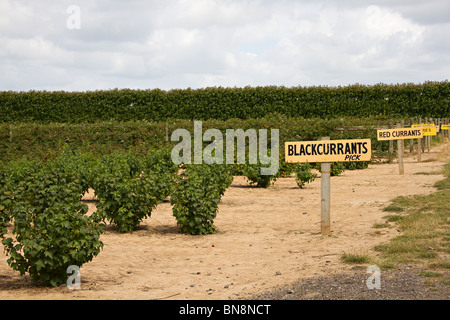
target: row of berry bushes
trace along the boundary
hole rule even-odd
[[[213,221],[217,213],[219,201],[232,181],[232,176],[227,166],[217,165],[187,165],[180,168],[171,161],[170,153],[156,150],[139,157],[132,153],[116,153],[99,157],[67,151],[55,159],[46,163],[36,160],[23,159],[10,162],[0,168],[0,238],[8,257],[7,261],[11,268],[21,274],[29,273],[33,281],[46,285],[55,286],[66,282],[68,267],[74,265],[79,267],[99,254],[103,246],[100,239],[105,223],[114,224],[119,232],[132,232],[143,219],[150,217],[152,210],[170,195],[173,206],[173,214],[182,232],[190,234],[203,234],[215,232]],[[81,198],[92,187],[99,200],[96,212],[88,215],[88,206],[82,203]]]

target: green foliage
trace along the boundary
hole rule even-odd
[[[102,157],[96,167],[92,185],[99,200],[97,207],[96,216],[105,221],[109,221],[115,224],[119,232],[132,232],[139,223],[144,219],[151,216],[152,210],[168,196],[171,188],[173,178],[177,168],[173,163],[168,160],[167,155],[162,152],[154,152],[140,158],[131,153],[121,153],[106,155]]]
[[[1,236],[8,257],[7,263],[22,275],[28,272],[33,280],[42,284],[55,286],[66,282],[67,278],[66,270],[68,266],[75,265],[79,267],[83,264],[92,260],[100,251],[104,244],[99,239],[101,232],[95,219],[86,215],[88,207],[80,202],[80,195],[82,190],[80,177],[69,170],[70,164],[63,166],[58,161],[45,166],[32,163],[21,168],[15,163],[3,170],[2,177],[1,200],[0,204],[3,226]],[[14,237],[6,237],[5,222],[12,222],[14,227],[12,231]],[[26,175],[24,168],[31,168]],[[25,161],[19,162],[24,165]]]
[[[261,174],[261,167],[263,167],[259,164],[245,164],[243,167],[242,174],[244,175],[251,185],[255,185],[257,187],[266,188],[274,184],[278,176],[276,174],[274,175],[265,175]]]
[[[178,172],[179,168],[178,165],[174,164],[171,157],[171,153],[164,150],[149,150],[146,155],[139,157],[143,171],[153,174],[157,178],[163,180],[159,182],[159,186],[158,191],[164,199],[169,196],[173,182],[174,177]]]
[[[343,163],[339,162],[333,162],[332,164],[331,162],[331,167],[330,176],[337,176],[341,174],[345,171],[345,167]]]
[[[317,177],[317,174],[311,172],[311,165],[308,163],[299,163],[294,166],[295,178],[295,180],[297,184],[300,188],[304,187],[306,183],[310,183],[314,181]]]
[[[56,158],[45,165],[48,169],[59,173],[62,179],[69,181],[75,181],[78,185],[78,194],[79,199],[86,193],[92,184],[93,170],[97,159],[88,153],[81,154],[80,152],[71,149],[67,146],[65,146],[61,154]]]
[[[364,169],[368,167],[370,163],[370,161],[353,161],[351,162],[345,162],[343,163],[344,169],[351,170]]]
[[[244,175],[251,185],[258,187],[266,188],[275,183],[275,182],[281,173],[279,166],[280,161],[277,159],[275,160],[278,161],[278,166],[277,171],[270,174],[265,173],[267,172],[262,172],[263,167],[269,169],[271,165],[271,161],[276,161],[273,159],[268,156],[264,156],[258,155],[257,159],[256,164],[250,164],[248,158],[246,162],[242,167],[242,174]],[[269,155],[271,150],[268,150]]]
[[[25,123],[12,125],[10,134],[10,128],[8,124],[0,124],[0,158],[2,162],[19,159],[23,157],[39,159],[46,162],[59,156],[67,146],[83,155],[88,154],[97,157],[107,154],[122,152],[132,152],[139,156],[154,150],[171,150],[176,143],[165,140],[166,122],[131,121],[127,122],[106,121],[94,123],[76,124],[49,124]],[[388,121],[381,117],[369,117],[359,118],[347,117],[331,119],[289,117],[272,114],[262,118],[242,120],[243,119],[215,120],[203,121],[203,129],[215,128],[221,131],[224,136],[226,131],[231,128],[244,130],[253,129],[279,129],[280,147],[280,158],[284,158],[284,141],[314,141],[328,135],[332,140],[339,139],[347,139],[370,138],[372,142],[372,148],[375,152],[374,156],[383,155],[382,152],[388,150],[388,143],[377,140],[375,127],[387,126]],[[178,119],[167,122],[169,134],[176,129],[182,128],[188,130],[193,138],[193,121]],[[242,166],[234,165],[238,172],[242,171]],[[360,127],[360,130],[346,130],[352,127]],[[280,169],[284,166],[280,159]]]
[[[8,178],[7,174],[3,171],[3,167],[0,173],[0,236],[2,237],[7,232],[6,225],[10,222],[11,218],[11,211],[13,199],[12,196],[12,192],[7,189],[6,185],[8,182]]]
[[[341,255],[341,261],[348,264],[361,264],[370,263],[371,261],[371,256],[365,253],[345,253]]]
[[[212,87],[197,89],[178,89],[163,91],[159,89],[145,90],[119,89],[78,92],[64,92],[32,91],[24,92],[0,91],[0,119],[4,122],[76,123],[106,121],[113,119],[119,121],[139,120],[158,121],[169,119],[194,119],[203,120],[212,119],[225,120],[235,118],[243,119],[260,118],[273,113],[278,113],[290,117],[317,117],[326,119],[344,116],[362,117],[384,115],[410,117],[414,116],[441,117],[449,116],[450,83],[446,81],[440,82],[426,82],[422,84],[401,84],[353,85],[334,87],[321,86],[305,87],[290,87],[276,86],[232,88]]]
[[[330,176],[337,176],[341,174],[345,171],[345,164],[341,162],[332,162],[330,168]],[[320,171],[321,171],[321,163],[316,163],[312,165],[312,168],[314,168]]]
[[[33,280],[42,284],[55,286],[65,282],[68,276],[66,272],[68,266],[73,265],[80,267],[99,253],[104,244],[99,239],[101,233],[100,224],[101,220],[109,220],[116,224],[120,232],[131,232],[142,219],[150,215],[152,209],[169,195],[178,167],[172,163],[170,156],[167,152],[154,150],[138,157],[132,153],[113,154],[98,158],[89,153],[81,154],[66,147],[58,158],[44,164],[37,160],[21,159],[0,167],[0,235],[6,253],[9,257],[8,264],[22,275],[28,272]],[[80,201],[82,195],[93,186],[100,199],[97,212],[87,217],[88,207]],[[8,224],[13,224],[12,236],[8,236],[7,229]]]
[[[184,165],[183,171],[177,176],[175,185],[171,194],[171,203],[173,206],[173,214],[177,220],[177,224],[183,233],[195,235],[210,234],[215,232],[215,227],[213,223],[217,213],[220,200],[226,190],[232,182],[233,178],[228,169],[225,165],[214,164],[210,165],[204,164],[192,164]]]
[[[434,186],[438,189],[441,190],[449,190],[450,188],[450,163],[449,163],[444,166],[443,174],[446,176],[446,179],[436,182]]]
[[[295,173],[295,169],[297,165],[296,163],[286,163],[285,160],[285,156],[283,153],[281,156],[280,154],[279,169],[279,177],[288,177],[294,173]]]

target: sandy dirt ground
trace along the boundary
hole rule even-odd
[[[293,177],[278,179],[273,186],[263,189],[251,187],[243,177],[236,177],[222,199],[215,223],[217,231],[214,235],[192,236],[180,233],[168,202],[161,203],[133,234],[121,234],[108,226],[101,238],[105,247],[93,261],[81,267],[81,290],[70,290],[64,285],[55,288],[39,287],[32,284],[29,275],[21,276],[7,265],[5,253],[0,252],[0,299],[160,299],[195,300],[243,299],[302,278],[329,275],[351,270],[352,266],[343,264],[339,257],[344,253],[371,253],[373,246],[387,241],[398,234],[396,228],[375,229],[373,224],[384,222],[382,209],[395,197],[435,192],[434,183],[445,177],[440,173],[450,154],[450,143],[437,145],[422,156],[422,162],[418,163],[414,154],[405,154],[405,174],[400,177],[397,163],[372,165],[366,170],[345,171],[341,176],[331,177],[331,234],[327,238],[320,235],[320,177],[303,189],[298,188]],[[95,210],[95,202],[89,202],[90,210]],[[84,199],[91,199],[93,195],[87,195]],[[434,174],[416,174],[425,172]]]

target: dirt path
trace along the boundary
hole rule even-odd
[[[383,222],[382,217],[387,214],[381,210],[394,198],[401,195],[428,194],[434,191],[433,183],[444,178],[441,174],[424,175],[415,173],[422,172],[434,173],[440,171],[450,155],[450,144],[446,143],[433,148],[422,156],[423,163],[417,163],[414,156],[406,155],[404,176],[398,175],[398,164],[372,165],[366,170],[346,171],[340,176],[331,178],[331,236],[325,238],[320,235],[320,178],[302,189],[297,187],[293,178],[283,178],[276,181],[275,185],[266,189],[250,188],[243,177],[235,177],[234,182],[223,197],[215,223],[217,230],[216,234],[204,236],[188,236],[179,232],[169,203],[165,202],[158,206],[149,218],[133,234],[119,234],[109,227],[100,239],[104,242],[104,249],[93,261],[81,267],[81,290],[70,290],[65,286],[54,288],[43,288],[32,285],[28,276],[22,277],[8,266],[3,251],[0,256],[0,299],[220,299],[242,299],[303,278],[331,275],[350,270],[351,266],[343,265],[339,259],[342,252],[367,252],[375,245],[386,241],[397,234],[395,228],[374,229],[373,224]],[[95,203],[90,203],[91,210],[95,210]]]

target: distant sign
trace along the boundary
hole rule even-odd
[[[415,128],[421,127],[423,130],[423,135],[426,136],[433,136],[437,135],[437,129],[435,125],[433,124],[414,124],[410,127]]]
[[[380,141],[389,140],[412,139],[419,138],[423,138],[423,129],[419,127],[417,128],[405,128],[387,129],[377,130],[377,139]]]
[[[354,140],[333,140],[311,141],[285,142],[285,161],[289,163],[318,162],[337,162],[360,161],[371,161],[371,139],[356,139]]]
[[[442,124],[441,126],[441,130],[450,130],[450,125],[446,125]]]

